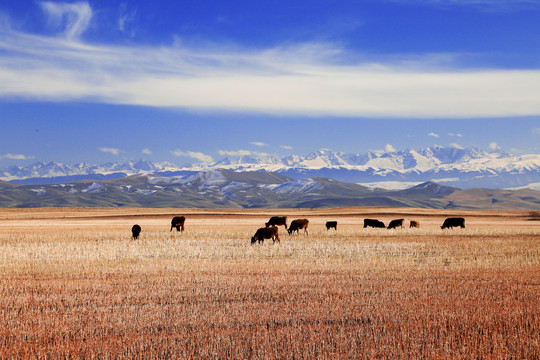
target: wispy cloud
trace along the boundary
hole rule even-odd
[[[179,157],[187,157],[192,158],[198,160],[202,162],[213,162],[213,158],[209,155],[205,154],[201,152],[185,151],[180,150],[176,150],[172,152],[173,155]]]
[[[253,154],[254,152],[247,150],[219,150],[218,153],[222,156],[248,156]]]
[[[131,24],[135,21],[136,17],[137,11],[133,9],[128,9],[127,4],[123,2],[120,6],[119,11],[120,11],[120,15],[118,19],[118,29],[122,32],[128,32],[128,28],[130,24]]]
[[[120,149],[107,147],[103,147],[99,148],[100,151],[106,153],[110,153],[114,155],[119,155],[122,151]]]
[[[146,148],[142,150],[142,153],[146,155],[152,155],[153,153],[150,149]]]
[[[451,136],[462,137],[464,136],[460,133],[448,133],[448,136]]]
[[[268,156],[272,156],[269,154],[264,152],[260,152],[247,150],[240,149],[238,150],[219,150],[218,153],[221,156],[230,156],[234,157],[239,156],[261,156],[263,157]]]
[[[78,38],[81,34],[85,32],[89,25],[93,14],[91,7],[87,2],[65,3],[48,1],[44,1],[39,3],[42,8],[46,13],[48,17],[49,24],[58,30],[68,39],[73,39]]]
[[[280,148],[287,150],[292,150],[293,148],[292,146],[286,145],[280,145]]]
[[[387,144],[385,147],[385,151],[388,152],[395,152],[396,150],[391,144]]]
[[[464,149],[462,148],[464,147],[459,144],[455,143],[451,143],[450,146],[453,147],[460,149]]]
[[[6,153],[8,154],[0,155],[0,159],[20,160],[26,160],[33,159],[36,157],[27,155],[20,154],[16,154]]]
[[[439,138],[439,135],[433,132],[431,132],[427,135],[429,136],[437,138]]]
[[[347,59],[357,57],[344,49],[327,44],[307,43],[261,50],[213,48],[190,48],[174,43],[170,47],[90,45],[78,39],[89,23],[93,12],[87,3],[66,4],[47,2],[42,4],[51,18],[64,21],[64,30],[60,37],[46,37],[19,32],[5,26],[0,31],[0,97],[48,101],[81,101],[214,111],[221,110],[240,112],[320,116],[374,117],[462,118],[540,115],[540,70],[509,70],[499,69],[469,70],[445,65],[438,67],[431,57],[421,58],[412,65],[403,59],[396,58],[390,63],[368,61],[362,64],[349,64]]]
[[[252,145],[260,147],[269,146],[266,143],[262,142],[251,142]]]
[[[489,145],[489,149],[492,150],[497,150],[501,148],[496,142],[490,142]]]

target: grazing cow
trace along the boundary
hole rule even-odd
[[[414,220],[410,220],[410,228],[418,228],[420,227],[420,223],[419,222]]]
[[[139,235],[141,231],[141,227],[137,224],[134,224],[131,230],[132,232],[132,236],[134,240],[138,239]]]
[[[326,224],[327,232],[330,228],[334,228],[337,232],[337,221],[327,221]]]
[[[280,225],[284,225],[285,229],[287,229],[287,225],[286,220],[287,222],[287,217],[285,216],[272,216],[268,222],[264,224],[267,227]]]
[[[251,238],[251,244],[253,244],[258,241],[261,245],[264,241],[264,239],[272,239],[275,244],[276,239],[279,243],[280,241],[278,233],[278,228],[275,226],[271,226],[273,227],[268,227],[260,228],[256,231],[255,235]]]
[[[174,216],[171,222],[171,226],[170,230],[171,232],[174,227],[178,230],[176,231],[182,231],[183,233],[184,229],[185,217],[183,216],[176,216],[175,218]]]
[[[386,227],[383,222],[380,221],[375,219],[364,219],[364,228],[368,227],[380,228],[384,228]]]
[[[403,223],[404,219],[396,219],[391,221],[388,226],[388,229],[394,229],[398,227],[404,228],[403,227]]]
[[[465,228],[465,219],[461,217],[456,217],[458,218],[448,218],[446,219],[441,227],[441,229],[457,227]]]
[[[297,219],[292,221],[288,230],[289,235],[291,235],[295,230],[298,235],[300,229],[304,229],[304,233],[308,235],[308,233],[307,229],[309,224],[309,220],[307,219]]]

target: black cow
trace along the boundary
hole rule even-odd
[[[326,224],[327,232],[330,228],[334,228],[337,232],[337,221],[327,221]]]
[[[295,230],[298,235],[300,229],[304,229],[304,233],[308,235],[308,233],[307,229],[309,224],[309,220],[307,219],[297,219],[292,221],[288,230],[289,235],[293,233]]]
[[[457,227],[465,228],[465,219],[461,217],[456,217],[458,218],[448,218],[446,219],[441,227],[441,229]]]
[[[171,232],[174,227],[175,229],[176,227],[177,231],[182,231],[183,233],[184,229],[185,217],[183,216],[175,216],[171,221],[171,226],[170,230]]]
[[[364,219],[364,225],[363,227],[365,228],[369,226],[369,227],[380,228],[384,228],[386,227],[383,222],[380,221],[375,219]]]
[[[404,219],[396,219],[391,221],[388,226],[388,229],[394,229],[398,227],[404,228],[403,227],[403,223]]]
[[[276,239],[279,243],[280,241],[278,233],[278,228],[275,226],[271,226],[273,227],[268,227],[260,228],[256,231],[255,235],[251,238],[251,244],[253,244],[258,241],[261,245],[264,241],[264,239],[272,239],[275,244]]]
[[[131,230],[132,232],[132,236],[134,240],[138,239],[139,235],[141,231],[141,227],[137,224],[134,224]]]
[[[285,216],[272,216],[268,222],[264,224],[267,227],[280,225],[284,225],[285,229],[287,229],[287,217]]]

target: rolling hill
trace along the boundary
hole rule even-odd
[[[87,180],[57,184],[29,185],[16,185],[0,181],[0,207],[155,207],[212,208],[321,208],[355,206],[393,206],[423,208],[506,209],[536,210],[540,208],[540,192],[535,190],[460,189],[431,182],[427,182],[404,190],[394,191],[376,188],[369,188],[358,184],[318,177],[295,179],[276,173],[264,171],[238,172],[225,169],[215,169],[189,173],[185,175],[165,176],[153,174],[142,174],[101,181]]]

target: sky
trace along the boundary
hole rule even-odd
[[[431,146],[477,147],[487,151],[500,149],[513,154],[540,154],[540,0],[362,0],[230,1],[102,0],[70,1],[0,0],[0,167],[29,165],[36,162],[101,163],[144,159],[157,162],[166,161],[180,165],[211,161],[238,154],[305,155],[322,148],[351,153],[419,149]]]

